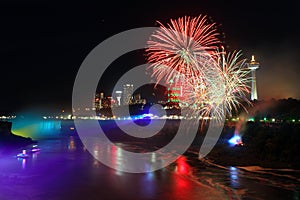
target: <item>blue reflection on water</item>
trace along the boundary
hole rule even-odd
[[[230,177],[230,183],[233,188],[239,188],[240,186],[239,180],[239,176],[238,176],[239,174],[238,169],[236,167],[232,167],[232,165],[229,169]]]

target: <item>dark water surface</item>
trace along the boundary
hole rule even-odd
[[[168,167],[151,173],[135,174],[124,173],[107,167],[95,160],[82,144],[78,136],[70,134],[61,133],[59,137],[38,140],[38,144],[41,151],[30,155],[28,159],[19,159],[15,157],[22,149],[16,150],[4,155],[0,155],[0,200],[8,200],[39,199],[43,200],[70,199],[179,199],[187,200],[204,199],[299,199],[300,172],[295,170],[285,170],[265,169],[252,167],[242,168],[236,166],[226,167],[220,166],[207,162],[198,161],[196,151],[189,151]],[[116,160],[116,164],[121,164],[125,161],[116,149],[110,149],[111,156]],[[118,143],[118,148],[126,148],[135,151],[134,146]]]
[[[27,159],[17,159],[15,156],[17,152],[13,152],[0,158],[0,200],[45,199],[130,199],[222,199],[224,194],[206,186],[202,185],[191,179],[183,176],[179,173],[165,169],[160,170],[152,173],[138,174],[132,174],[116,171],[103,165],[93,158],[83,147],[77,137],[70,136],[57,139],[43,140],[39,141],[40,152],[33,154]],[[116,158],[122,163],[122,157]]]

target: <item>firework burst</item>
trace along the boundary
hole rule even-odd
[[[210,64],[206,69],[203,77],[196,79],[201,79],[200,81],[204,80],[205,87],[195,87],[191,92],[191,98],[190,102],[195,102],[199,105],[205,105],[200,107],[198,113],[201,117],[212,115],[210,114],[214,113],[215,118],[220,119],[224,118],[227,114],[230,115],[234,111],[238,111],[238,107],[242,107],[246,110],[242,103],[245,102],[251,104],[247,98],[246,99],[246,94],[249,93],[249,82],[252,80],[249,76],[250,71],[245,67],[245,59],[241,59],[241,52],[233,51],[235,52],[226,54],[226,52],[222,49],[216,53],[214,57],[215,62]],[[193,81],[197,83],[197,80]]]
[[[251,81],[251,77],[249,77],[250,70],[246,67],[246,59],[241,59],[241,51],[230,53],[226,56],[226,52],[222,51],[219,55],[218,62],[217,62],[220,70],[220,74],[224,81],[224,94],[223,98],[221,97],[222,100],[228,114],[230,114],[233,110],[237,111],[238,107],[243,106],[241,102],[245,102],[250,104],[249,100],[246,98],[246,94],[250,92],[249,87],[249,82]]]
[[[207,23],[206,15],[193,18],[189,17],[182,17],[177,20],[173,20],[166,26],[160,23],[160,29],[153,34],[148,42],[148,46],[146,50],[150,67],[153,71],[152,76],[156,77],[158,82],[163,79],[167,81],[171,80],[181,85],[185,91],[184,101],[193,108],[193,112],[200,117],[204,117],[213,116],[218,119],[223,119],[227,113],[230,115],[233,110],[237,110],[242,105],[241,101],[249,102],[245,96],[249,91],[248,84],[251,79],[248,76],[250,71],[244,67],[245,63],[245,59],[240,59],[241,52],[226,53],[223,47],[219,50],[217,46],[221,43],[217,38],[218,34],[215,28],[215,23],[211,24]]]
[[[200,58],[204,60],[210,59],[211,54],[216,48],[220,42],[217,36],[219,35],[215,27],[215,23],[208,23],[207,17],[202,15],[193,18],[187,16],[173,20],[165,26],[159,22],[161,28],[153,34],[148,42],[148,48],[145,50],[148,54],[148,60],[153,70],[153,74],[159,81],[163,78],[170,79],[176,77],[173,75],[178,72],[190,78],[191,77],[200,76],[201,70],[195,63],[195,58]],[[165,67],[169,67],[168,74],[165,73]]]

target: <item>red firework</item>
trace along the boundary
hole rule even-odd
[[[197,60],[202,59],[205,63],[211,60],[211,55],[215,50],[220,42],[217,36],[219,35],[216,29],[216,23],[208,23],[207,17],[201,15],[197,17],[191,17],[187,16],[179,18],[176,20],[172,20],[165,27],[162,23],[158,22],[160,25],[160,29],[153,33],[148,43],[148,46],[146,50],[148,57],[148,61],[153,69],[153,75],[159,80],[163,78],[170,79],[175,77],[171,70],[175,73],[179,73],[189,77],[198,76],[200,71]],[[167,70],[164,68],[166,67],[170,68]]]

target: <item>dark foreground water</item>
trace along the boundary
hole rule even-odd
[[[39,199],[43,200],[70,199],[126,199],[130,200],[139,199],[184,199],[188,200],[201,199],[293,199],[299,199],[299,178],[300,172],[293,170],[284,170],[264,169],[256,167],[241,168],[236,166],[227,167],[214,165],[213,163],[198,161],[196,154],[198,152],[189,151],[175,162],[166,168],[151,173],[137,174],[131,174],[117,171],[107,167],[95,160],[83,146],[79,138],[75,135],[62,133],[60,137],[39,140],[38,144],[41,150],[40,152],[32,154],[26,159],[19,159],[15,157],[21,150],[16,150],[4,155],[0,155],[0,200],[8,200]],[[123,160],[116,148],[110,156],[115,157],[116,163],[122,164]],[[120,147],[131,148],[135,147],[124,144],[118,144]]]

